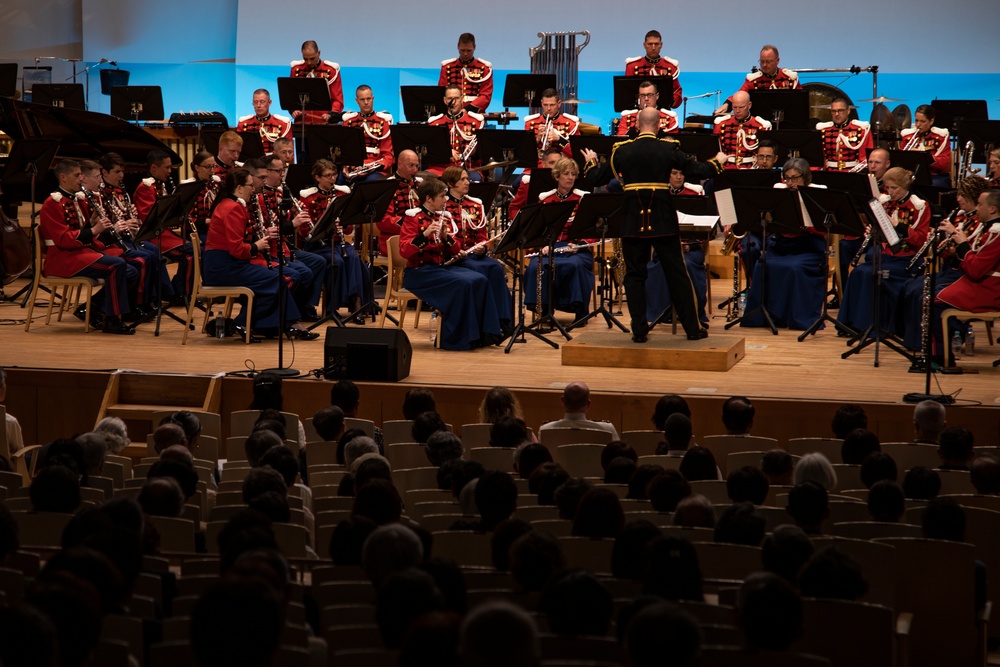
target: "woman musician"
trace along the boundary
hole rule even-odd
[[[309,215],[310,220],[299,226],[298,231],[303,240],[303,249],[321,256],[332,266],[334,294],[326,294],[326,313],[335,316],[339,308],[348,307],[355,313],[361,306],[369,284],[367,272],[353,245],[346,242],[344,235],[354,231],[351,227],[342,229],[338,224],[327,238],[319,239],[311,236],[313,230],[335,199],[350,194],[350,187],[336,185],[337,171],[334,163],[326,159],[320,159],[313,164],[311,173],[318,186],[300,191],[301,205]],[[357,324],[365,324],[364,316],[359,313],[352,320]]]
[[[555,261],[554,289],[555,309],[572,312],[576,321],[587,315],[589,302],[594,286],[594,256],[590,247],[582,246],[568,240],[568,232],[573,220],[571,216],[557,238],[554,247],[559,256]],[[579,201],[587,192],[573,188],[579,173],[576,162],[569,158],[561,158],[552,169],[552,175],[557,184],[557,189],[539,194],[539,202],[547,204],[564,201]],[[543,259],[542,291],[542,306],[549,311],[546,273],[550,262],[547,258],[553,248],[546,246],[540,250],[540,256],[532,258],[524,274],[525,306],[530,309],[535,308],[538,293],[539,259]],[[597,239],[582,239],[584,244],[596,243]]]
[[[1000,188],[1000,148],[990,151],[987,162],[987,172],[986,177],[988,180],[991,188]]]
[[[214,156],[208,151],[200,151],[195,154],[192,163],[195,173],[195,179],[182,181],[182,184],[198,181],[202,186],[188,214],[189,229],[184,229],[185,235],[190,231],[197,231],[203,245],[205,242],[214,204],[219,195],[222,182],[221,178],[214,174],[216,164]]]
[[[470,182],[468,172],[460,167],[452,165],[446,168],[442,174],[441,179],[448,188],[445,210],[450,214],[456,229],[455,237],[461,250],[466,254],[457,265],[477,272],[486,277],[489,282],[497,309],[502,328],[505,329],[511,325],[513,311],[511,294],[507,286],[505,269],[498,261],[488,255],[489,245],[488,226],[484,206],[481,200],[469,196]]]
[[[452,222],[445,208],[447,198],[446,185],[436,178],[427,178],[419,185],[416,192],[422,206],[407,210],[401,228],[399,241],[400,253],[408,261],[403,277],[403,286],[440,311],[442,315],[440,345],[443,349],[464,350],[495,344],[501,340],[500,322],[491,286],[486,277],[475,271],[455,265],[445,266],[447,259],[464,256]]]
[[[879,325],[889,333],[898,333],[896,325],[898,306],[903,285],[909,277],[907,268],[914,255],[925,243],[930,229],[930,208],[925,201],[911,194],[910,189],[913,182],[913,173],[900,167],[893,167],[886,171],[883,178],[887,193],[879,198],[883,207],[893,224],[900,241],[894,249],[882,241],[882,271],[888,275],[881,280],[882,289],[880,298],[881,308]],[[872,323],[872,281],[874,277],[871,260],[874,248],[868,247],[866,263],[860,265],[850,273],[838,318],[841,323],[860,333]]]
[[[936,110],[931,105],[919,105],[915,111],[913,127],[901,131],[899,147],[904,150],[925,151],[930,153],[932,157],[930,168],[931,184],[936,187],[951,188],[951,174],[952,154],[949,131],[943,128],[934,127],[933,123],[936,117]]]
[[[204,262],[204,281],[206,285],[240,285],[250,288],[254,293],[253,322],[246,322],[246,303],[236,318],[237,332],[244,336],[246,326],[267,336],[283,333],[291,338],[302,340],[315,340],[319,335],[305,330],[298,324],[299,312],[286,281],[279,283],[277,271],[269,268],[262,255],[278,237],[278,227],[267,228],[262,235],[256,233],[247,210],[247,202],[254,196],[254,180],[249,170],[234,167],[227,175],[224,183],[227,196],[221,199],[213,212],[206,240]],[[286,328],[284,332],[280,332],[279,290],[283,290]]]

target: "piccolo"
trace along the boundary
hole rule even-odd
[[[573,246],[572,250],[577,250],[584,248],[600,245],[601,241]],[[570,252],[571,248],[568,246],[563,246],[555,249],[553,252],[557,254],[564,254]],[[536,257],[540,254],[536,252],[527,254],[523,257],[528,258]]]
[[[472,253],[483,247],[488,246],[489,244],[503,236],[504,232],[500,232],[484,241],[475,244],[465,251],[467,254]],[[443,266],[448,266],[460,261],[463,257],[456,256],[444,262]]]

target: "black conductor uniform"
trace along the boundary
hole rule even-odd
[[[615,144],[611,157],[611,167],[625,191],[624,216],[622,227],[622,248],[626,269],[624,285],[632,319],[633,340],[643,343],[649,330],[646,314],[645,280],[652,249],[656,251],[681,323],[689,339],[701,338],[707,335],[698,318],[696,293],[686,269],[680,237],[677,215],[669,194],[669,177],[672,169],[682,170],[688,180],[694,181],[709,178],[722,170],[714,160],[708,163],[696,162],[679,149],[679,142],[644,132],[634,139]]]

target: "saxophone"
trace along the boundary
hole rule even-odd
[[[621,238],[616,238],[612,240],[612,245],[614,268],[613,277],[615,282],[619,287],[623,287],[626,271],[626,267],[622,247],[622,242]]]

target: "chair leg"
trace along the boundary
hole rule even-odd
[[[85,333],[90,333],[90,325],[92,302],[92,293],[93,289],[92,286],[88,285],[86,290],[85,303]]]
[[[46,314],[45,324],[50,325],[53,308],[58,294],[58,286],[53,285],[50,294],[50,298]]]
[[[378,324],[379,328],[384,328],[385,322],[387,318],[387,313],[390,302],[391,297],[387,294],[384,300],[379,317]]]
[[[186,345],[186,343],[191,325],[192,325],[198,297],[197,289],[197,285],[195,285],[189,301],[189,305],[185,320],[184,329],[182,335],[182,345]]]
[[[993,327],[993,321],[988,319],[985,323],[987,337],[989,346],[994,346]]]
[[[252,317],[253,297],[247,299],[246,310],[247,315],[245,331],[246,331],[245,341],[248,345],[251,343]],[[279,332],[279,336],[284,334],[283,332]]]
[[[943,353],[943,366],[946,368],[951,364],[950,336],[948,334],[947,323],[954,311],[952,310],[946,310],[942,313],[940,322],[941,326],[942,338],[941,344]]]
[[[39,288],[39,280],[37,276],[32,279],[33,281],[32,288],[29,295],[26,319],[25,324],[25,332],[29,332],[32,319],[32,315],[33,313],[35,300],[37,296]],[[41,270],[36,268],[36,273]]]
[[[435,341],[434,346],[437,350],[441,348],[441,337],[442,323],[443,317],[441,311],[435,311],[437,314],[436,322],[436,326]]]

